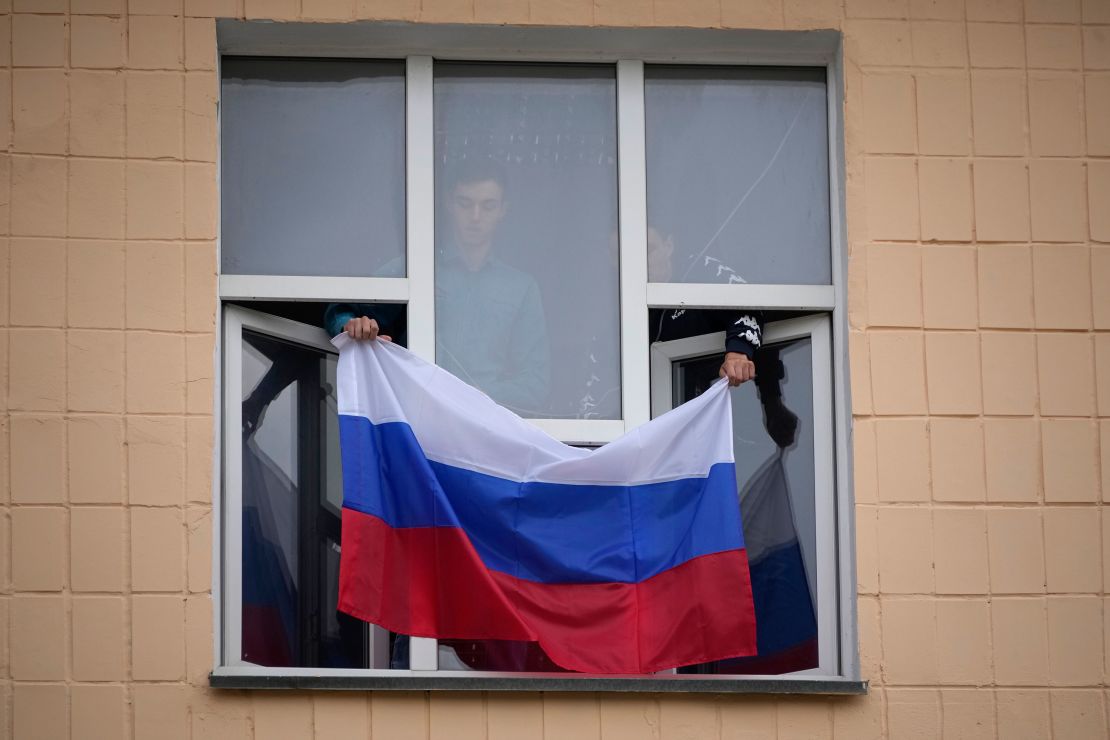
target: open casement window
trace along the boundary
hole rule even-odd
[[[838,34],[452,27],[394,24],[258,24],[221,20],[221,214],[219,291],[222,309],[219,601],[214,684],[247,686],[246,678],[364,679],[376,688],[415,688],[456,679],[578,680],[521,646],[401,637],[336,614],[342,488],[335,403],[335,351],[323,326],[341,330],[329,317],[372,314],[398,342],[470,383],[567,445],[602,446],[691,395],[716,376],[723,348],[722,336],[659,335],[651,317],[678,309],[730,317],[755,309],[772,318],[764,342],[783,364],[782,401],[798,417],[797,438],[781,452],[767,437],[754,383],[735,390],[739,482],[763,481],[764,500],[783,503],[788,527],[745,537],[773,555],[793,542],[815,633],[804,670],[795,664],[686,666],[665,677],[626,678],[654,691],[697,679],[737,692],[754,674],[858,685],[852,561],[841,174]],[[492,248],[474,270],[469,248],[492,234]],[[498,181],[496,194],[463,185]]]
[[[339,449],[336,376],[337,353],[323,330],[294,321],[230,305],[224,311],[224,409],[225,555],[228,564],[224,595],[226,607],[223,639],[227,664],[240,666],[355,668],[388,667],[389,634],[336,611],[341,534],[342,478]]]
[[[782,377],[758,390],[754,381],[732,389],[734,455],[744,531],[756,608],[760,656],[682,668],[679,673],[752,675],[783,674],[835,675],[838,669],[837,596],[831,357],[829,322],[824,314],[766,323],[756,368],[777,376],[780,361]],[[652,412],[655,417],[698,395],[718,378],[724,333],[712,333],[652,344]],[[777,423],[784,426],[776,443],[769,430]]]

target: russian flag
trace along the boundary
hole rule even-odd
[[[447,372],[388,342],[355,342],[344,334],[333,340],[340,349],[338,388],[344,491],[339,610],[401,634],[448,639],[535,641],[562,668],[587,673],[640,674],[756,653],[755,617],[736,489],[732,450],[730,398],[723,380],[700,397],[598,449],[573,448],[554,439]]]

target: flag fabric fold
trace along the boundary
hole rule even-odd
[[[392,344],[379,341],[357,342],[342,334],[333,341],[339,347],[338,388],[344,491],[339,609],[398,633],[422,637],[535,641],[561,668],[588,673],[643,674],[678,666],[753,654],[756,648],[755,619],[733,467],[730,398],[723,380],[698,398],[594,451],[562,444],[449,373]]]

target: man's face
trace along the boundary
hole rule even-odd
[[[507,211],[507,206],[501,186],[495,180],[460,182],[453,188],[449,208],[456,239],[461,247],[481,247],[490,243],[499,224]]]

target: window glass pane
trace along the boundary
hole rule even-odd
[[[645,71],[649,279],[654,282],[705,283],[831,284],[826,95],[824,70],[802,69],[671,67],[648,66]]]
[[[759,653],[756,657],[720,661],[680,669],[682,673],[778,674],[813,668],[818,664],[816,613],[816,540],[812,346],[808,337],[765,346],[756,357],[757,371],[777,375],[777,362],[782,361],[782,380],[776,385],[781,394],[781,405],[775,403],[775,384],[766,385],[760,392],[752,381],[732,389],[735,461],[743,524],[756,610]],[[674,387],[676,404],[695,397],[716,380],[721,356],[674,362]],[[774,430],[783,447],[774,442],[768,429]]]
[[[402,63],[331,60],[265,60],[226,58],[222,61],[221,125],[222,129],[222,269],[225,274],[360,276],[399,276],[404,274],[405,185],[404,168],[404,68]]]
[[[436,288],[437,363],[525,417],[620,418],[619,295],[616,230],[617,214],[615,69],[590,66],[438,64],[434,90],[437,201]]]
[[[335,357],[329,354],[244,331],[243,359],[243,565],[242,660],[268,666],[367,667],[367,629],[364,624],[336,610],[342,493],[336,401]]]

